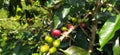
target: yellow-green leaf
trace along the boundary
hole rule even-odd
[[[66,50],[64,51],[67,53],[69,54],[67,55],[90,55],[89,52],[82,48],[76,46],[72,46],[70,47]]]

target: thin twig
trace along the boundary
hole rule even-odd
[[[75,25],[75,26],[72,27],[74,28],[71,28],[64,34],[59,38],[61,41],[66,37],[70,37],[68,35],[79,25]]]
[[[81,29],[86,36],[88,36],[87,32],[85,31],[83,27],[80,26]]]
[[[93,13],[89,12],[82,18],[85,19],[91,14]]]
[[[96,32],[97,26],[97,22],[96,24],[94,23],[93,22],[92,29],[91,40],[90,45],[90,49],[89,47],[90,52],[92,52],[95,40]]]
[[[92,52],[93,50],[95,40],[96,36],[95,38],[96,34],[97,24],[97,20],[94,20],[92,24],[92,27],[91,32],[92,30],[91,35],[91,39],[89,45],[89,52]],[[97,0],[96,7],[93,13],[93,17],[98,13],[99,9],[103,3],[101,3],[101,0]]]

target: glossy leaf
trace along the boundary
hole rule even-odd
[[[70,11],[70,8],[65,6],[66,7],[64,7],[55,13],[53,20],[54,18],[54,29],[56,29],[59,25],[60,24],[62,19],[63,19],[67,16]]]
[[[70,11],[70,8],[64,8],[64,10],[62,12],[62,18],[65,18]]]
[[[107,42],[113,38],[115,33],[120,27],[120,15],[116,15],[118,16],[114,16],[107,20],[101,29],[99,33],[100,39],[99,37],[100,48],[102,48],[106,43],[107,45]]]
[[[55,14],[53,20],[54,18],[54,29],[56,29],[61,22],[58,16],[56,15]]]
[[[115,44],[113,48],[113,54],[116,55],[120,55],[120,47],[119,38],[117,38],[115,42]]]
[[[89,52],[79,47],[75,46],[72,46],[70,47],[66,50],[64,51],[69,55],[91,55],[88,53]]]

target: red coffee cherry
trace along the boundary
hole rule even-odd
[[[81,27],[85,27],[85,23],[83,21],[80,25]]]
[[[61,31],[57,29],[52,31],[52,36],[53,36],[57,37],[61,35]]]
[[[72,24],[68,24],[68,28],[70,29],[74,27],[73,26]]]

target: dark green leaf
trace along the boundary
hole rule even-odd
[[[70,10],[70,8],[66,6],[63,6],[65,7],[61,7],[63,8],[61,9],[55,13],[53,20],[54,18],[54,29],[56,29],[59,25],[60,24],[62,19],[63,19],[69,14]]]

